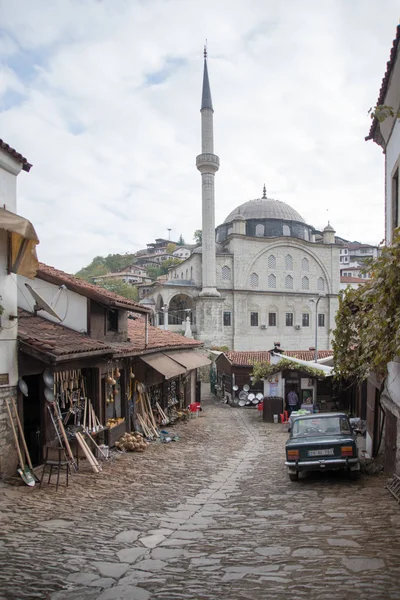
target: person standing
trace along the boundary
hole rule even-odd
[[[288,392],[287,398],[287,402],[289,415],[298,408],[298,400],[299,402],[298,396],[293,387],[289,393]]]

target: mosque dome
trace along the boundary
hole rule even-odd
[[[257,199],[248,201],[234,209],[227,217],[223,223],[230,223],[240,215],[245,219],[273,219],[287,221],[293,221],[301,223],[305,223],[305,221],[297,211],[284,202],[277,200],[266,198]]]
[[[266,188],[264,184],[263,193],[263,197],[248,201],[236,207],[226,218],[223,223],[216,228],[216,242],[223,245],[230,235],[243,235],[247,237],[269,238],[286,237],[292,237],[309,241],[313,241],[313,234],[314,228],[306,223],[302,216],[294,209],[283,201],[268,198],[266,194]],[[245,221],[239,228],[235,226],[235,221]]]

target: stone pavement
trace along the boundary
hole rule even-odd
[[[107,463],[100,475],[91,474],[86,465],[74,476],[68,488],[11,486],[0,487],[0,599],[38,598],[52,600],[175,600],[308,599],[312,600],[353,599],[373,600],[400,599],[400,507],[384,488],[385,478],[361,476],[355,482],[340,474],[314,474],[295,483],[289,482],[284,465],[284,445],[287,435],[279,426],[261,423],[257,410],[232,408],[208,396],[199,417],[170,429],[181,436],[180,441],[167,444],[152,444],[144,454],[120,454],[113,463]]]

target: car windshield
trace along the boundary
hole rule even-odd
[[[292,429],[292,437],[302,437],[326,435],[351,434],[351,430],[348,419],[344,416],[339,416],[319,417],[305,419],[298,418],[294,421]]]

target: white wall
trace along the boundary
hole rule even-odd
[[[39,293],[42,298],[53,307],[56,312],[62,319],[62,325],[69,328],[82,333],[87,333],[87,298],[76,293],[70,290],[62,290],[58,297],[58,299],[54,305],[52,303],[55,296],[59,290],[59,286],[47,282],[38,278],[30,280],[22,276],[18,276],[18,305],[19,307],[32,313],[35,301],[24,284],[28,283],[33,289]],[[60,322],[45,311],[39,311],[37,315],[53,322],[58,323]]]
[[[392,221],[391,217],[392,211],[392,178],[396,169],[399,165],[400,160],[400,121],[396,120],[391,136],[386,149],[385,167],[386,173],[386,191],[385,189],[386,197],[386,240],[388,244],[392,241]]]
[[[18,379],[17,364],[17,320],[10,320],[8,316],[17,314],[17,285],[16,281],[17,277],[15,274],[7,274],[7,232],[0,230],[0,303],[4,308],[4,314],[0,317],[2,327],[0,330],[0,373],[9,373],[9,385],[15,385]]]

